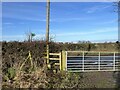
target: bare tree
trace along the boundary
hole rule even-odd
[[[35,35],[35,33],[29,32],[25,35],[27,36],[27,40],[28,42],[32,42],[33,38]]]

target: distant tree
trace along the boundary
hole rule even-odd
[[[50,39],[49,37],[50,42],[54,42],[55,40],[55,35],[50,35]]]
[[[89,41],[78,41],[78,43],[92,43]]]

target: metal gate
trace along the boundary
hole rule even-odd
[[[88,51],[65,51],[66,53],[66,60],[64,59],[66,62],[65,64],[64,62],[67,71],[72,72],[84,72],[99,71],[119,71],[120,69],[120,53],[116,52],[104,52]]]

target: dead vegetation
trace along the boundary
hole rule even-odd
[[[102,74],[100,73],[90,73],[86,74],[78,73],[70,73],[62,71],[63,72],[58,71],[57,73],[51,72],[52,71],[46,69],[45,60],[43,57],[43,54],[45,51],[46,46],[44,41],[35,41],[35,42],[28,43],[30,42],[3,42],[2,47],[2,77],[3,79],[2,88],[104,88],[109,88],[109,85],[112,89],[113,88],[117,85],[114,84],[117,82],[114,82],[113,73],[109,73],[103,72]],[[62,50],[76,50],[76,49],[80,50],[82,47],[83,51],[88,45],[86,44],[85,46],[81,44],[76,45],[76,44],[67,44],[50,42],[50,52],[59,52]],[[113,43],[109,45],[105,44],[101,45],[101,44],[97,46],[93,44],[90,44],[96,47],[96,50],[107,50],[110,46],[111,51],[118,51]],[[22,69],[20,68],[22,64],[26,59],[28,56],[30,50],[31,52],[33,65],[31,69],[31,64],[30,62],[26,62]],[[104,49],[102,49],[102,46],[105,46]],[[117,43],[117,48],[119,48],[119,46]],[[94,49],[90,48],[90,50],[94,50],[95,48]],[[101,79],[100,79],[102,77],[102,82]],[[104,74],[105,77],[103,77]]]

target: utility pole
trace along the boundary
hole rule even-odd
[[[47,0],[47,7],[46,20],[46,45],[47,57],[47,65],[49,62],[49,24],[50,12],[50,0]]]

